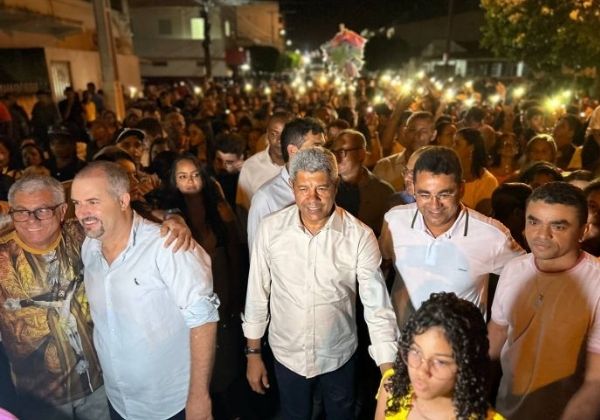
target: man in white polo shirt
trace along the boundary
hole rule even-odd
[[[475,303],[485,315],[487,302],[487,290],[489,273],[500,274],[505,264],[513,258],[524,253],[521,247],[515,242],[506,228],[498,222],[462,205],[460,200],[464,191],[464,184],[459,158],[452,149],[436,146],[423,152],[414,166],[415,203],[395,207],[386,213],[380,241],[380,246],[383,258],[393,260],[398,275],[392,291],[392,299],[396,312],[398,324],[402,325],[413,310],[418,308],[434,292],[454,292],[458,296]]]

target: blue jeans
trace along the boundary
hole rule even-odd
[[[313,395],[317,386],[321,392],[327,420],[348,420],[354,418],[354,386],[356,354],[350,360],[337,370],[310,378],[299,375],[284,366],[275,359],[275,370],[280,396],[281,408],[284,420],[310,420],[313,403]]]

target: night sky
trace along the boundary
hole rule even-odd
[[[423,19],[431,17],[447,15],[449,0],[279,0],[281,12],[287,32],[286,37],[293,41],[293,47],[303,50],[311,50],[317,48],[336,34],[340,23],[344,23],[349,29],[359,32],[366,28],[373,30],[399,23]],[[477,8],[480,2],[476,0],[455,0],[454,11],[458,12]]]

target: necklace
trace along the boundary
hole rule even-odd
[[[540,285],[540,276],[538,272],[535,277],[535,286],[537,295],[534,302],[534,307],[537,309],[541,307],[544,301],[546,290],[553,284],[552,279],[545,279],[545,284]]]
[[[544,293],[546,289],[548,286],[547,285],[541,290],[540,291],[539,278],[538,280],[539,274],[536,274],[535,279],[535,287],[537,296],[535,298],[534,304],[534,308],[539,308],[543,303],[544,297]]]

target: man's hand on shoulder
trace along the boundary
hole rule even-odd
[[[173,249],[172,250],[174,253],[180,250],[184,251],[193,250],[195,247],[191,231],[185,222],[182,216],[175,214],[171,214],[168,219],[163,221],[160,232],[162,237],[167,237],[164,243],[164,247],[167,248],[174,243]]]

